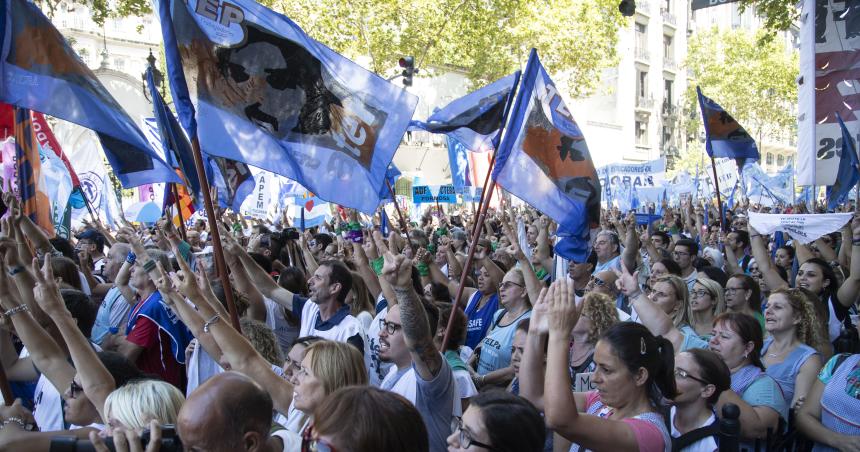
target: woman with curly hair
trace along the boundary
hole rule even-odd
[[[764,341],[761,353],[762,361],[765,365],[767,374],[778,382],[783,391],[786,401],[791,401],[791,407],[797,406],[805,397],[823,363],[818,349],[822,335],[813,306],[799,289],[779,288],[770,295],[765,313],[765,326],[770,336]]]
[[[716,282],[704,276],[699,276],[695,281],[693,289],[690,293],[690,302],[687,307],[688,311],[689,326],[698,336],[704,340],[709,340],[714,318],[725,311],[725,300],[722,287]]]
[[[572,378],[581,373],[593,372],[596,368],[593,360],[595,345],[602,334],[619,321],[618,313],[614,301],[606,295],[594,292],[588,292],[582,301],[580,318],[572,330],[571,335],[573,344],[570,349],[570,365]]]

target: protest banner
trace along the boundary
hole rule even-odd
[[[754,212],[749,212],[749,223],[759,234],[770,234],[777,231],[789,233],[793,239],[803,244],[809,243],[826,234],[836,231],[853,218],[854,213],[814,214],[765,214]]]
[[[420,186],[413,186],[413,203],[417,204],[426,203],[444,203],[457,204],[457,194],[453,185],[422,185]]]

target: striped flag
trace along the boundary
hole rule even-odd
[[[16,155],[18,174],[19,195],[24,214],[44,230],[52,238],[56,236],[50,210],[50,205],[41,171],[41,162],[38,147],[34,138],[30,109],[15,107],[15,125]]]

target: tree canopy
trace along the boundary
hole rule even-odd
[[[545,0],[539,1],[491,0],[260,0],[263,4],[291,18],[311,36],[336,51],[354,59],[369,58],[369,67],[380,75],[389,76],[398,74],[397,62],[401,56],[412,55],[421,76],[436,69],[456,68],[463,71],[476,88],[511,73],[525,63],[530,48],[537,48],[543,63],[561,85],[566,86],[570,96],[588,95],[596,88],[602,69],[617,63],[616,49],[619,28],[628,22],[619,13],[617,0]],[[151,0],[83,0],[93,10],[93,20],[100,24],[108,17],[140,16],[151,13]],[[47,14],[51,15],[61,0],[37,0]]]
[[[779,39],[761,41],[764,31],[754,33],[740,29],[726,30],[713,29],[696,32],[689,40],[686,65],[689,70],[689,82],[685,97],[685,106],[689,114],[687,127],[688,135],[697,136],[701,121],[695,88],[699,84],[704,94],[719,104],[735,118],[754,139],[785,139],[796,132],[797,87],[796,80],[799,73],[799,53]]]

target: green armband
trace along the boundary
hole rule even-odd
[[[430,272],[429,268],[427,264],[423,262],[419,262],[416,266],[417,269],[420,276],[425,277],[425,276],[429,276]]]
[[[380,257],[371,261],[370,262],[371,267],[377,275],[379,277],[382,273],[382,268],[384,264],[384,257]]]

